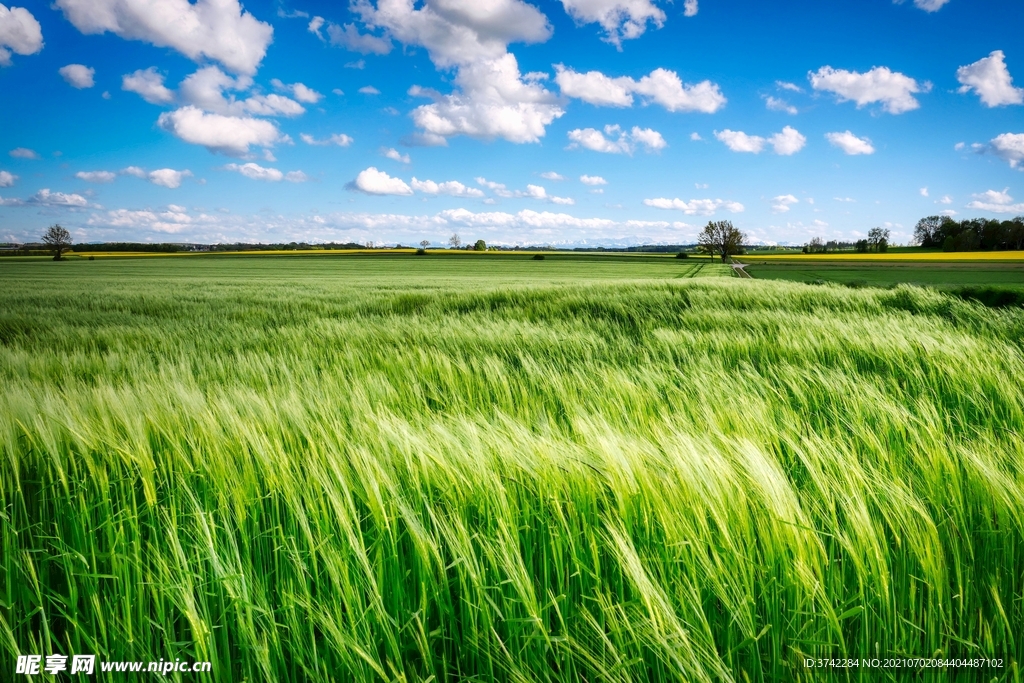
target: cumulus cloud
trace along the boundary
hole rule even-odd
[[[427,194],[436,195],[442,194],[457,197],[472,197],[476,198],[483,197],[484,193],[479,189],[466,186],[460,182],[456,181],[449,181],[438,183],[431,180],[425,180],[421,181],[414,177],[411,179],[411,185],[413,190]]]
[[[1013,197],[1010,196],[1008,192],[1009,188],[1005,188],[1002,192],[991,190],[982,193],[972,195],[974,201],[968,203],[966,208],[994,213],[1004,214],[1015,213],[1015,214],[1024,213],[1024,203],[1014,203]]]
[[[790,211],[791,205],[799,203],[799,200],[792,194],[775,196],[772,200],[772,204],[771,208],[774,213],[785,213]]]
[[[744,212],[745,208],[741,203],[737,202],[719,199],[693,199],[687,202],[678,198],[673,199],[663,198],[656,198],[652,199],[644,199],[643,204],[655,208],[669,210],[678,210],[687,215],[694,215],[709,216],[721,209],[734,213]]]
[[[924,197],[929,197],[929,191],[927,187],[921,187],[919,191],[920,195]]]
[[[157,125],[186,142],[204,146],[213,153],[218,152],[233,156],[241,156],[247,154],[251,145],[270,147],[283,139],[275,123],[264,120],[206,113],[194,106],[189,105],[160,115]]]
[[[688,17],[692,17],[698,15],[698,0],[684,0],[684,16]]]
[[[951,0],[914,0],[914,5],[918,8],[928,12],[936,12]],[[897,4],[902,4],[905,0],[893,0]]]
[[[580,182],[586,185],[591,186],[595,186],[606,185],[607,181],[603,177],[599,176],[592,176],[584,174],[580,176]]]
[[[794,115],[798,114],[798,109],[794,106],[782,99],[771,96],[767,96],[765,99],[766,103],[766,108],[773,111],[779,111]]]
[[[381,91],[373,86],[364,86],[358,89],[359,93],[370,95],[380,95]]]
[[[369,167],[358,174],[355,180],[350,183],[348,187],[368,194],[379,195],[413,195],[413,190],[409,185],[399,178],[392,177],[374,167]]]
[[[33,150],[24,147],[21,147],[10,150],[9,155],[14,158],[29,159],[34,160],[40,158],[39,154]]]
[[[95,69],[81,64],[68,64],[57,71],[67,83],[73,87],[79,89],[84,89],[94,87],[94,79]]]
[[[805,146],[807,138],[790,126],[786,126],[782,131],[766,138],[728,129],[714,132],[715,137],[722,142],[732,151],[737,152],[760,154],[767,146],[771,146],[776,154],[787,156],[795,154]]]
[[[438,0],[416,8],[406,0],[379,0],[375,5],[368,1],[352,6],[367,27],[384,29],[393,38],[407,45],[424,47],[437,68],[455,70],[455,91],[447,95],[414,86],[409,92],[412,96],[427,96],[434,101],[416,108],[412,113],[413,121],[422,132],[413,143],[440,145],[448,137],[463,135],[484,139],[502,138],[515,143],[537,142],[545,134],[546,126],[564,113],[556,97],[533,80],[526,79],[520,74],[516,58],[506,49],[510,42],[536,43],[546,41],[552,33],[547,18],[533,6],[519,0],[496,0],[486,3],[469,0]]]
[[[606,125],[602,131],[593,128],[577,129],[571,131],[567,134],[570,141],[569,149],[575,149],[579,147],[603,153],[617,153],[632,154],[640,145],[648,152],[654,152],[666,148],[667,144],[660,133],[649,128],[643,129],[635,126],[629,131],[624,131],[619,125]]]
[[[120,171],[120,175],[130,175],[139,178],[146,178],[146,174],[145,170],[137,166],[128,166]]]
[[[37,53],[43,48],[43,39],[40,24],[28,10],[20,7],[10,7],[0,4],[0,67],[11,66],[11,52],[24,56]]]
[[[164,86],[164,76],[156,71],[156,67],[150,67],[144,70],[137,70],[133,73],[122,76],[122,90],[137,93],[148,103],[161,105],[169,104],[175,100],[174,92]]]
[[[640,37],[646,30],[649,23],[658,28],[662,27],[666,18],[665,13],[650,0],[561,0],[565,11],[579,24],[598,23],[604,31],[604,40],[620,48],[622,41]],[[685,0],[684,9],[685,16],[693,16],[697,11],[697,0]]]
[[[307,25],[307,30],[317,36],[321,41],[325,40],[321,32],[321,28],[324,26],[325,22],[324,18],[319,16],[314,16]]]
[[[298,102],[287,97],[275,94],[263,95],[257,94],[240,101],[234,95],[225,96],[225,90],[243,91],[252,87],[252,79],[246,76],[232,78],[215,66],[209,66],[200,69],[186,78],[179,87],[180,96],[185,103],[199,107],[208,112],[236,117],[249,115],[266,116],[298,116],[306,111]]]
[[[153,184],[171,189],[177,189],[182,183],[184,178],[193,176],[191,171],[186,169],[181,171],[169,168],[164,168],[151,171],[147,176],[150,182]]]
[[[961,85],[958,92],[963,93],[974,91],[985,105],[991,108],[1004,105],[1024,104],[1024,88],[1013,87],[1012,78],[1006,65],[1004,53],[1000,50],[992,51],[989,56],[969,65],[960,67],[957,71],[957,78]]]
[[[258,21],[249,12],[244,12],[238,0],[164,0],[158,4],[145,0],[56,0],[55,5],[82,34],[100,34],[108,31],[125,39],[146,41],[160,47],[171,47],[196,62],[208,59],[218,62],[235,73],[254,74],[274,36],[271,24]]]
[[[940,199],[935,202],[937,203],[947,205],[952,204],[953,200],[949,195],[945,195]]]
[[[299,137],[305,143],[309,145],[320,146],[336,145],[342,147],[349,147],[355,140],[346,134],[333,134],[326,138],[317,140],[314,136],[303,133]]]
[[[553,171],[550,171],[539,174],[542,178],[553,181],[561,181],[565,180],[565,177],[558,173]]]
[[[564,96],[575,98],[598,106],[632,107],[634,93],[643,96],[645,104],[654,102],[673,112],[690,112],[715,113],[727,102],[718,85],[706,80],[696,84],[683,84],[676,72],[658,68],[638,81],[628,77],[610,77],[598,71],[581,73],[557,63],[555,80]]]
[[[237,172],[246,177],[255,180],[259,180],[273,182],[278,182],[284,179],[284,175],[279,169],[263,167],[255,163],[250,162],[240,165],[232,163],[224,166],[225,170]]]
[[[75,174],[76,178],[89,182],[96,183],[108,183],[113,181],[116,177],[115,173],[108,171],[80,171]]]
[[[858,137],[848,130],[843,132],[831,132],[824,135],[830,144],[840,149],[847,155],[869,155],[874,153],[875,149],[872,144],[870,139]]]
[[[0,171],[0,187],[6,188],[8,187],[12,187],[19,176],[10,173],[6,171]]]
[[[279,91],[291,93],[295,100],[305,103],[312,104],[316,104],[323,98],[322,94],[308,87],[302,83],[286,84],[278,79],[271,79],[271,85]]]
[[[411,163],[411,158],[409,154],[401,154],[396,148],[383,148],[381,151],[386,158],[405,164]]]
[[[835,93],[840,102],[855,101],[858,108],[871,104],[880,103],[884,111],[893,114],[899,114],[919,108],[920,104],[913,95],[930,91],[931,83],[920,84],[914,79],[898,72],[894,72],[886,67],[875,67],[866,73],[861,73],[823,66],[816,72],[811,72],[808,76],[812,86],[815,90]]]
[[[80,194],[69,194],[58,192],[52,192],[48,189],[44,188],[28,199],[24,203],[46,206],[72,208],[85,208],[90,206],[88,200]]]
[[[361,34],[354,24],[346,24],[342,26],[329,22],[327,30],[331,45],[363,54],[387,55],[393,48],[391,41],[386,37],[379,37],[369,34]]]
[[[990,141],[989,145],[992,151],[1005,160],[1009,162],[1011,168],[1020,168],[1024,170],[1024,138],[1024,133],[1020,134],[1006,133],[998,136]]]

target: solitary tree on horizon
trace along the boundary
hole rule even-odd
[[[450,249],[459,249],[461,245],[461,240],[458,234],[454,233],[450,238],[448,242]]]
[[[721,254],[723,262],[731,255],[740,253],[744,241],[746,237],[740,230],[736,229],[730,221],[710,221],[698,237],[698,244],[705,251],[710,254],[713,261],[715,253]]]
[[[42,237],[42,242],[48,246],[49,250],[53,252],[55,261],[62,260],[61,254],[72,246],[72,239],[70,233],[59,224],[54,224],[48,228]]]
[[[430,244],[430,240],[425,239],[420,241],[422,242],[418,243],[420,244],[421,248],[425,250]]]

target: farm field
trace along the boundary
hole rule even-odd
[[[403,256],[259,257],[0,261],[0,646],[9,661],[21,652],[92,652],[107,660],[210,660],[217,681],[934,681],[1021,681],[1024,621],[1024,308],[990,309],[927,288],[855,289],[732,277],[730,266],[663,257],[514,255],[455,258]],[[806,658],[991,658],[992,667],[813,671],[802,664]]]
[[[791,260],[772,260],[755,257],[742,260],[748,264],[745,269],[753,278],[804,282],[830,282],[885,287],[903,283],[945,288],[995,286],[1024,290],[1024,262],[1000,261],[911,261],[903,260],[881,261],[832,261],[816,260],[802,263]]]

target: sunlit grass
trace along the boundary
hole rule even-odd
[[[656,281],[603,282],[594,264],[503,263],[502,268],[535,268],[536,279],[511,286],[498,268],[461,279],[416,281],[406,261],[380,259],[371,278],[358,263],[340,274],[332,260],[305,260],[300,272],[282,259],[181,269],[172,262],[146,261],[119,276],[114,263],[0,273],[0,641],[5,652],[92,652],[108,659],[184,658],[213,661],[216,680],[345,681],[775,681],[847,679],[802,669],[804,656],[966,656],[1003,658],[1003,670],[868,673],[863,680],[1019,680],[1024,603],[1024,311],[989,310],[920,289],[858,290],[699,276],[701,265],[670,263]],[[576,284],[549,282],[575,272]]]

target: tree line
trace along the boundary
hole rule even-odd
[[[992,250],[1024,250],[1024,215],[1008,220],[1003,220],[976,218],[957,221],[947,216],[929,216],[920,220],[915,227],[914,238],[919,247],[940,248],[948,252]]]

